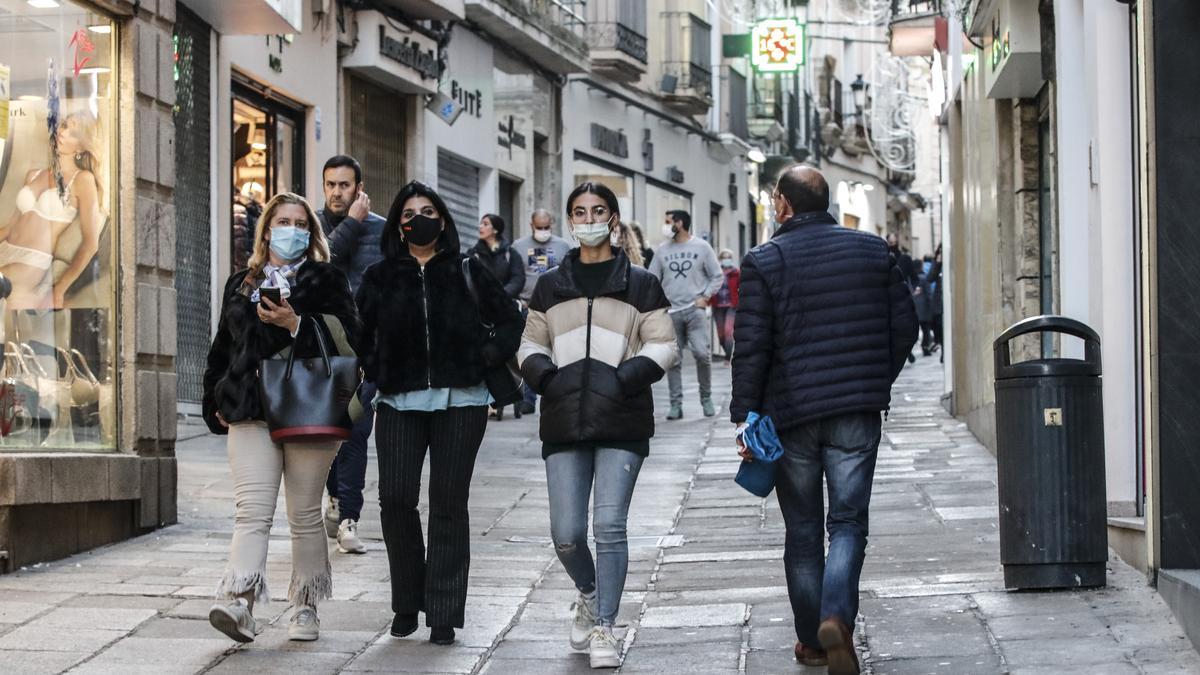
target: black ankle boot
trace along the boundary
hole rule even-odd
[[[412,634],[418,629],[418,616],[416,613],[408,614],[395,613],[390,632],[393,637],[402,638]]]
[[[455,641],[455,630],[451,627],[432,627],[430,637],[430,642],[437,645],[452,645]]]

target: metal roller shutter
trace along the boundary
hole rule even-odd
[[[200,404],[203,392],[203,376],[211,335],[210,262],[211,201],[210,150],[210,27],[181,4],[178,8],[175,28],[176,50],[176,103],[174,115],[176,179],[180,188],[174,192],[176,238],[177,344],[177,399],[180,404]]]
[[[456,225],[464,252],[473,246],[478,239],[479,205],[479,169],[447,152],[439,149],[438,156],[438,193],[446,203]]]

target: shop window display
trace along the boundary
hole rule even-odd
[[[0,0],[0,271],[2,365],[0,383],[0,451],[112,448],[115,437],[113,350],[114,345],[113,229],[116,225],[113,182],[116,78],[114,54],[115,26],[110,19],[70,0],[34,5],[21,0]]]

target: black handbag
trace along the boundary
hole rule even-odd
[[[361,382],[362,376],[357,356],[329,356],[324,336],[314,319],[301,322],[301,331],[310,323],[315,332],[320,353],[319,357],[297,359],[293,348],[285,359],[279,358],[264,359],[259,365],[259,392],[272,442],[336,442],[348,440],[354,423],[349,409]]]
[[[523,400],[522,380],[515,355],[505,363],[485,368],[484,382],[497,408],[515,404]],[[468,290],[478,309],[480,306],[480,298],[469,265],[469,258],[463,258],[462,267]],[[495,325],[484,320],[480,309],[481,323],[487,332],[487,340],[493,340],[496,334]]]

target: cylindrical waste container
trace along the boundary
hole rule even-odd
[[[1101,345],[1098,334],[1083,323],[1063,317],[1047,315],[1029,318],[1012,326],[994,341],[997,451],[1001,559],[1007,589],[1098,587],[1104,585],[1107,555],[1107,516],[1103,422]],[[1083,359],[1041,358],[1012,364],[1010,342],[1021,335],[1054,331],[1082,339],[1085,344]]]

